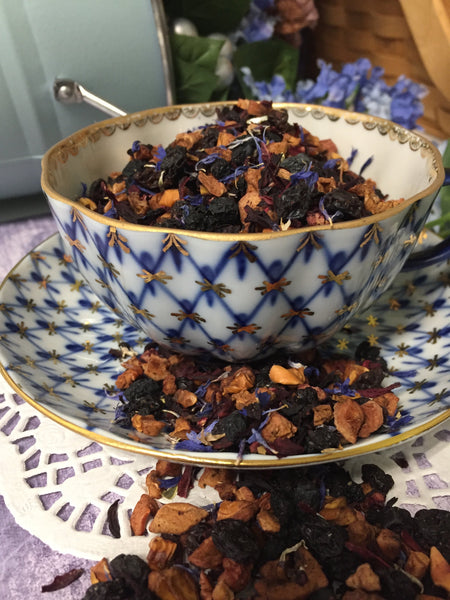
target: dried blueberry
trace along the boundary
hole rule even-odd
[[[355,572],[358,567],[363,561],[358,555],[345,548],[344,548],[341,554],[337,556],[329,557],[322,565],[326,574],[330,581],[344,582],[351,574]]]
[[[131,600],[135,598],[133,590],[129,588],[123,580],[111,580],[113,581],[100,582],[93,585],[88,588],[82,600]]]
[[[405,531],[411,532],[413,529],[413,519],[411,515],[407,510],[400,507],[392,506],[385,506],[381,507],[373,507],[367,510],[366,515],[366,520],[371,524],[386,528],[398,533]]]
[[[392,476],[384,472],[381,468],[374,464],[364,464],[361,469],[362,482],[369,483],[373,489],[382,493],[385,494],[393,487],[394,483]]]
[[[318,515],[311,514],[300,524],[303,539],[309,549],[322,564],[334,557],[338,557],[343,553],[348,536],[347,532],[345,528],[326,521]]]
[[[148,564],[137,555],[127,554],[120,554],[111,560],[109,564],[110,571],[114,579],[122,579],[134,590],[141,588],[145,588],[147,585],[147,581],[150,570]]]
[[[377,573],[379,574],[383,597],[386,600],[398,600],[398,598],[406,598],[414,599],[419,594],[420,590],[418,583],[414,582],[406,573],[400,570],[394,569],[389,570],[384,569]]]
[[[208,213],[206,221],[206,227],[208,231],[222,231],[225,227],[236,226],[240,227],[240,216],[238,204],[233,198],[227,197],[216,197],[211,200],[208,207]]]
[[[357,347],[354,354],[356,361],[361,362],[365,360],[369,360],[377,363],[380,353],[380,348],[371,344],[367,341],[362,341]]]
[[[164,171],[164,178],[163,180],[166,187],[177,187],[178,180],[185,174],[185,164],[187,149],[182,146],[177,145],[175,146],[171,146],[166,149],[166,154],[160,163],[160,171]]]
[[[294,156],[290,156],[282,161],[280,164],[280,167],[287,170],[291,173],[306,171],[312,161],[312,157],[304,153],[300,153]]]
[[[192,553],[206,538],[210,536],[211,530],[210,525],[205,522],[200,522],[189,529],[183,536],[183,544],[185,548],[188,555]]]
[[[439,509],[421,509],[415,514],[413,535],[417,542],[427,551],[433,546],[436,546],[446,559],[450,563],[450,512]]]
[[[161,393],[162,387],[160,383],[146,377],[142,377],[135,380],[124,392],[127,402],[123,407],[123,412],[131,418],[135,414],[148,415],[152,414],[157,415],[163,407],[163,403],[161,397]]]
[[[211,533],[214,544],[225,557],[230,558],[238,562],[245,562],[250,561],[254,562],[257,558],[259,553],[259,549],[254,535],[248,526],[243,521],[232,519],[225,519],[216,522],[213,527]]]
[[[123,176],[128,183],[130,183],[134,180],[135,174],[140,172],[143,168],[146,163],[142,160],[136,159],[132,159],[127,163],[122,171]]]
[[[247,161],[255,156],[257,152],[257,147],[256,142],[252,139],[243,141],[237,145],[232,149],[232,157],[231,161],[233,165],[238,166],[242,166]]]
[[[198,231],[202,231],[206,230],[208,219],[208,208],[203,205],[191,205],[185,202],[183,210],[183,216],[182,220],[186,229],[191,230]]]
[[[292,494],[295,502],[301,506],[305,506],[309,507],[314,511],[319,511],[322,503],[322,494],[317,482],[311,478],[301,478],[293,489]]]
[[[232,167],[229,162],[222,158],[217,158],[211,165],[210,172],[216,179],[221,180],[226,177],[233,173],[234,169]]]
[[[308,185],[304,180],[300,180],[298,183],[290,187],[283,193],[277,197],[274,197],[274,204],[278,217],[286,221],[289,219],[294,220],[303,221],[314,202],[314,195],[310,193]]]
[[[246,418],[238,411],[233,411],[232,413],[220,419],[213,429],[211,434],[216,435],[225,434],[226,440],[232,444],[240,442],[247,427]]]
[[[307,432],[306,449],[307,453],[316,453],[328,448],[335,448],[339,446],[341,438],[339,432],[332,426],[323,425],[316,428],[316,429]]]
[[[363,204],[357,195],[342,189],[337,188],[332,191],[327,193],[323,197],[323,204],[325,209],[330,216],[340,212],[341,216],[337,216],[332,220],[341,220],[358,219],[365,216],[366,212]]]

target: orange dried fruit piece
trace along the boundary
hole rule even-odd
[[[405,564],[404,569],[407,573],[420,580],[424,577],[429,567],[430,563],[430,559],[424,552],[418,551],[411,551],[408,556],[407,560]]]
[[[149,526],[149,532],[156,533],[180,535],[201,521],[208,516],[208,511],[186,502],[172,502],[172,503],[161,506]]]
[[[153,415],[145,415],[135,414],[131,419],[131,423],[134,428],[139,432],[143,433],[150,436],[156,436],[160,434],[162,430],[166,427],[166,423],[163,421],[157,421]]]
[[[349,443],[353,444],[357,441],[358,435],[365,418],[364,413],[360,405],[355,401],[349,398],[345,400],[336,403],[334,407],[334,422],[336,427],[339,432]]]
[[[147,557],[147,563],[152,570],[159,570],[167,568],[169,565],[177,548],[177,542],[160,537],[155,537],[150,541],[149,550]]]
[[[235,474],[230,469],[210,467],[205,467],[198,481],[199,488],[204,488],[208,486],[215,488],[219,485],[226,483],[233,483],[235,479]]]
[[[226,194],[227,190],[226,186],[212,175],[211,174],[207,174],[203,171],[198,171],[198,179],[205,190],[214,196],[220,197]]]
[[[436,546],[432,546],[430,550],[430,573],[433,583],[438,586],[444,588],[448,592],[450,592],[450,565]]]
[[[369,563],[364,563],[359,565],[354,573],[348,577],[345,583],[349,587],[359,589],[370,592],[379,591],[381,590],[381,585],[379,576],[375,573]]]
[[[169,568],[158,571],[151,571],[148,578],[148,586],[151,591],[155,593],[160,600],[199,600],[198,586],[191,575],[185,568],[178,566],[174,566]]]
[[[223,500],[220,505],[217,514],[217,520],[230,519],[228,518],[239,520],[244,522],[249,521],[253,518],[258,510],[258,504],[256,500],[251,501],[245,500]]]
[[[304,367],[287,369],[280,365],[272,365],[272,366],[269,372],[269,376],[272,382],[287,385],[297,385],[301,384],[306,383],[306,378],[304,374]]]
[[[202,569],[216,569],[222,565],[223,556],[222,554],[215,545],[211,536],[209,536],[203,540],[200,544],[188,557],[190,563]]]
[[[269,444],[280,438],[290,438],[296,433],[297,427],[289,420],[278,412],[271,412],[269,415],[266,425],[261,429],[261,435]]]
[[[366,438],[379,429],[384,424],[384,418],[383,409],[381,405],[373,400],[369,400],[361,405],[364,415],[364,421],[358,433],[358,437],[362,438]]]
[[[221,392],[226,395],[228,394],[232,395],[249,389],[253,387],[255,382],[255,375],[252,369],[245,366],[240,368],[233,374],[222,380],[221,385]]]
[[[250,563],[239,563],[230,558],[224,557],[222,564],[223,570],[219,577],[218,582],[223,582],[234,592],[238,592],[244,590],[250,582],[253,565]]]
[[[90,570],[90,578],[91,584],[95,584],[95,583],[108,581],[112,579],[109,567],[109,563],[106,558],[102,558],[99,562],[92,566]]]
[[[394,417],[397,412],[397,407],[399,400],[398,396],[392,392],[387,392],[387,393],[374,397],[373,400],[374,401],[382,406],[387,412],[389,416]]]
[[[159,507],[155,500],[147,494],[142,494],[135,506],[130,517],[130,525],[134,535],[143,535],[146,530],[146,526],[151,516],[155,514],[159,508]]]

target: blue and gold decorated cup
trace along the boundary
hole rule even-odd
[[[278,349],[298,351],[320,344],[344,326],[355,313],[366,307],[388,288],[404,265],[419,238],[435,197],[444,181],[444,170],[440,154],[432,142],[387,120],[332,108],[295,104],[273,105],[289,110],[289,121],[298,123],[321,139],[332,138],[343,157],[350,156],[354,148],[358,150],[352,168],[356,173],[369,158],[374,157],[363,175],[376,181],[379,188],[392,199],[405,198],[402,203],[379,214],[352,221],[265,233],[212,233],[136,225],[99,215],[77,202],[84,184],[123,169],[127,159],[127,151],[136,140],[149,144],[166,146],[180,133],[215,121],[215,104],[205,104],[154,109],[96,123],[66,138],[48,150],[43,159],[42,187],[68,252],[83,277],[101,301],[151,340],[183,353],[208,353],[231,362],[261,358]]]

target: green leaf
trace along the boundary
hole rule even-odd
[[[446,237],[450,235],[450,185],[442,187],[439,193],[439,199],[441,212],[441,216],[437,219],[426,222],[427,227],[439,227],[439,236]],[[450,140],[447,144],[442,157],[444,166],[446,168],[450,168]]]
[[[238,47],[233,58],[236,74],[244,90],[248,95],[250,92],[243,82],[240,70],[243,66],[249,67],[255,80],[269,82],[275,74],[282,75],[286,82],[287,88],[293,90],[296,84],[297,79],[298,59],[298,50],[281,40],[275,39],[266,40],[242,45]]]
[[[173,20],[178,17],[186,18],[192,21],[198,29],[199,34],[204,36],[214,33],[228,33],[237,28],[240,22],[249,10],[250,0],[207,0],[164,0],[165,13]]]
[[[210,101],[218,81],[215,71],[219,54],[224,41],[213,39],[172,34],[170,38],[175,80],[177,102],[182,103],[204,102]]]

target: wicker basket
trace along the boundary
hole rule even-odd
[[[448,67],[450,59],[450,38],[446,37],[450,23],[450,0],[374,0],[368,1],[346,0],[315,0],[320,17],[314,36],[315,56],[331,63],[336,68],[340,68],[344,62],[351,62],[361,57],[367,57],[372,64],[384,67],[386,83],[391,84],[402,74],[417,82],[425,84],[429,91],[423,101],[425,114],[418,122],[429,134],[445,139],[450,137],[450,71]]]

